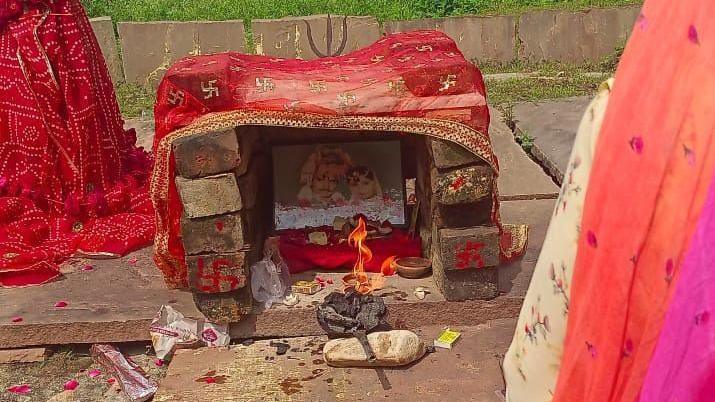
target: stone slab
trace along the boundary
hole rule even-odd
[[[290,17],[278,19],[260,19],[252,20],[252,31],[257,54],[283,58],[297,58],[307,60],[349,53],[372,44],[380,38],[380,27],[375,17],[369,16],[341,16],[313,15],[302,17]]]
[[[426,402],[463,401],[498,402],[504,387],[498,358],[505,353],[513,336],[515,320],[493,320],[482,325],[461,326],[453,327],[463,334],[452,350],[439,350],[404,368],[376,370],[328,367],[322,356],[322,347],[328,339],[323,336],[283,339],[290,345],[286,355],[278,356],[270,340],[259,340],[249,346],[239,345],[224,349],[179,350],[176,354],[154,398],[154,402],[183,401],[198,402],[223,400],[248,401],[323,401],[370,401],[383,400],[409,402],[415,401]],[[414,330],[428,345],[439,333],[442,327],[424,325]],[[204,382],[207,374],[221,380],[211,384]]]
[[[186,256],[189,289],[194,292],[211,294],[229,292],[245,287],[247,283],[247,269],[245,262],[246,256],[244,252],[233,253],[212,254],[193,256]]]
[[[241,198],[234,173],[229,173],[196,179],[186,179],[176,176],[176,182],[177,186],[184,210],[185,215],[189,218],[199,218],[223,214],[238,211],[242,208]]]
[[[18,348],[51,344],[119,343],[150,340],[148,329],[152,319],[163,303],[170,305],[192,319],[205,317],[197,308],[190,292],[166,288],[161,274],[152,263],[152,248],[147,248],[116,260],[93,261],[94,270],[88,272],[80,270],[88,261],[81,260],[61,265],[66,278],[42,286],[13,289],[0,289],[0,300],[5,301],[0,312],[0,348]],[[543,241],[555,200],[503,202],[501,212],[505,223],[526,223],[530,225],[530,237],[526,255],[521,259],[499,268],[499,288],[501,296],[489,301],[447,302],[437,290],[431,277],[414,280],[391,276],[379,294],[385,297],[390,311],[389,319],[393,326],[413,330],[428,323],[432,325],[474,325],[496,319],[517,317]],[[234,338],[280,337],[317,335],[324,333],[315,320],[315,306],[333,289],[339,289],[342,273],[322,274],[326,279],[331,278],[335,283],[312,297],[301,296],[300,304],[294,307],[278,306],[264,312],[263,306],[254,306],[253,313],[242,321],[231,326],[231,333]],[[413,293],[417,286],[426,286],[433,291],[420,301]],[[68,301],[68,307],[61,309],[52,307],[59,300]],[[311,279],[315,274],[294,275],[294,280]],[[12,317],[22,316],[23,322],[13,323]]]
[[[253,299],[249,285],[238,290],[224,293],[214,294],[195,293],[194,297],[197,307],[209,321],[224,323],[238,322],[251,313],[253,304]]]
[[[559,188],[537,163],[532,160],[515,140],[514,136],[508,126],[503,122],[501,113],[494,108],[490,108],[491,120],[489,131],[493,149],[499,161],[500,169],[498,184],[500,199],[505,200],[519,200],[557,198]]]
[[[593,98],[586,96],[552,101],[516,103],[513,108],[513,112],[517,131],[534,138],[534,146],[531,151],[534,156],[554,179],[561,184],[567,166],[580,122],[587,107]]]
[[[202,177],[229,171],[233,169],[238,165],[240,157],[237,137],[234,128],[222,131],[198,134],[178,139],[173,143],[173,150],[178,173],[183,177],[188,178]]]
[[[536,61],[545,60],[555,60],[565,62],[597,61],[613,53],[617,46],[625,44],[634,23],[640,12],[640,7],[626,7],[624,8],[602,9],[596,8],[579,12],[545,10],[530,12],[522,15],[519,20],[519,36],[520,44],[519,53],[520,57]]]
[[[48,349],[44,348],[29,348],[27,349],[16,349],[0,350],[0,364],[25,363],[44,362],[48,355]]]
[[[506,62],[514,60],[516,55],[515,48],[515,31],[516,18],[512,16],[504,16],[482,17],[464,16],[466,17],[452,17],[441,19],[427,19],[400,21],[391,21],[385,22],[384,27],[385,33],[406,32],[420,30],[438,30],[444,32],[453,39],[466,58],[474,62]]]
[[[169,67],[176,61],[186,56],[217,53],[230,51],[246,52],[246,44],[243,20],[227,21],[175,22],[170,21],[150,22],[121,22],[117,24],[122,51],[124,71],[127,82],[144,86],[148,88],[156,88]]]
[[[90,23],[98,42],[111,77],[115,85],[124,81],[124,76],[122,68],[122,63],[119,55],[117,42],[111,17],[99,17],[90,19]]]

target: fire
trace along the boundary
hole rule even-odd
[[[346,287],[354,286],[356,291],[361,294],[367,294],[372,292],[373,288],[372,284],[364,268],[365,264],[372,260],[373,256],[372,252],[365,243],[368,235],[365,220],[360,216],[358,225],[348,237],[348,245],[358,248],[358,257],[353,269],[351,277],[346,283]]]
[[[346,291],[353,288],[360,294],[368,294],[375,290],[381,289],[385,283],[385,277],[395,275],[392,263],[398,256],[393,256],[386,259],[381,266],[381,273],[370,277],[365,270],[365,265],[373,259],[373,253],[365,243],[368,235],[366,222],[361,216],[357,226],[348,237],[348,245],[358,248],[358,257],[351,274],[346,275],[343,279]]]

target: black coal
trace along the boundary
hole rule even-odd
[[[367,340],[367,333],[386,326],[387,309],[382,297],[370,295],[362,295],[354,291],[349,291],[344,294],[336,292],[329,294],[317,309],[317,318],[320,325],[331,337],[346,337],[355,336],[361,343],[370,361],[375,361],[375,355]]]

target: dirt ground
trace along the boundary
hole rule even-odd
[[[43,402],[57,396],[53,401],[96,402],[129,402],[116,382],[110,383],[111,374],[104,372],[101,367],[93,362],[87,347],[62,348],[53,351],[52,355],[43,362],[18,364],[0,364],[0,401],[7,402]],[[120,350],[128,356],[138,365],[147,372],[148,376],[158,382],[165,375],[167,366],[158,367],[155,363],[155,357],[146,353],[146,346],[138,344],[120,346]],[[20,395],[6,392],[10,386],[26,384],[32,388],[31,392],[26,395]],[[66,382],[73,379],[78,380],[79,386],[69,395],[56,396],[63,393],[63,387]],[[88,374],[95,369],[103,371],[99,376],[93,378]]]

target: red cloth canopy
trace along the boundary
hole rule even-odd
[[[498,162],[492,151],[488,134],[489,116],[483,79],[477,67],[467,61],[449,37],[437,31],[420,31],[387,36],[368,47],[346,55],[308,61],[280,59],[263,56],[229,53],[185,58],[170,68],[159,87],[155,115],[157,131],[154,144],[155,163],[151,186],[157,221],[155,258],[170,286],[186,287],[186,270],[183,247],[179,238],[182,208],[174,183],[175,175],[171,147],[173,141],[184,136],[242,125],[286,126],[312,128],[337,128],[400,132],[427,135],[460,144],[480,157],[498,173]],[[515,238],[509,228],[503,231],[503,251],[506,258],[520,253],[525,244],[525,235]],[[501,228],[498,211],[498,194],[494,187],[493,221]]]

